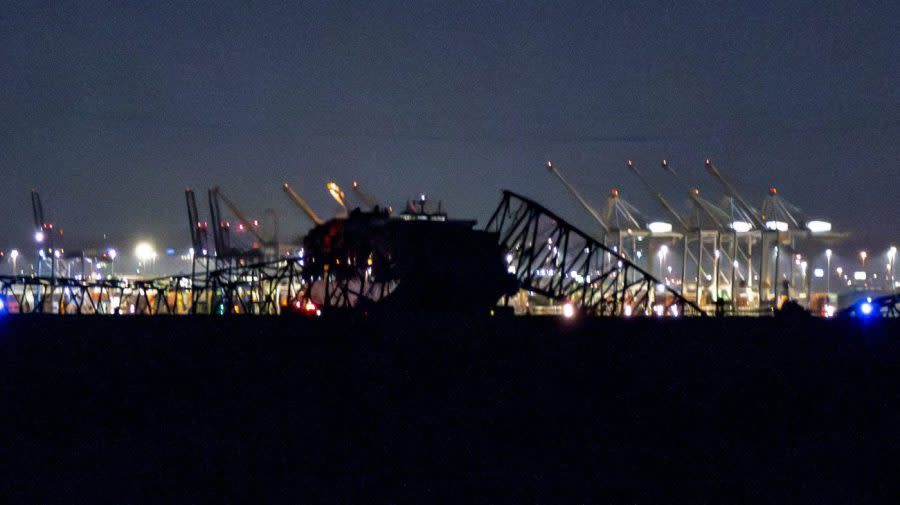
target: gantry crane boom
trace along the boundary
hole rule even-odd
[[[582,197],[575,187],[570,184],[557,169],[553,166],[551,161],[547,161],[547,169],[552,173],[556,175],[566,188],[576,199],[582,206],[597,222],[601,227],[605,233],[609,233],[610,228],[594,208],[590,206],[586,200]]]
[[[760,219],[750,206],[746,202],[730,182],[726,180],[711,161],[708,158],[705,162],[705,166],[708,172],[716,178],[721,183],[727,194],[736,200],[740,205],[746,214],[753,220],[755,225],[760,229],[764,229],[764,225]]]
[[[637,169],[631,160],[627,160],[626,164],[627,168],[635,174],[643,184],[654,196],[666,212],[668,212],[677,222],[684,232],[690,229],[688,225],[684,220],[674,209],[668,202],[661,192],[655,190],[649,182]],[[663,167],[668,170],[668,163],[663,159]]]
[[[284,191],[288,196],[307,216],[315,225],[322,225],[324,222],[300,195],[290,187],[288,183],[285,182],[282,187]]]
[[[270,242],[276,244],[278,243],[279,231],[279,225],[278,218],[277,214],[273,208],[267,208],[263,211],[265,216],[271,216],[272,227],[272,234]]]
[[[251,233],[261,244],[265,244],[269,242],[263,238],[255,228],[252,223],[236,204],[233,200],[231,200],[218,186],[214,188],[214,192],[221,198],[232,213]]]
[[[213,223],[213,232],[214,244],[217,256],[224,257],[230,255],[230,239],[227,227],[221,219],[221,214],[218,202],[218,193],[212,188],[208,190],[208,198],[210,210],[210,218]]]
[[[610,192],[610,196],[607,201],[607,205],[605,214],[605,218],[608,223],[613,224],[618,228],[622,228],[619,219],[620,215],[626,222],[626,228],[638,229],[642,228],[637,216],[643,218],[635,207],[621,199],[618,188],[612,188]]]
[[[714,224],[718,229],[725,230],[729,227],[729,223],[727,223],[727,216],[719,208],[700,197],[700,193],[699,188],[692,188],[689,194],[690,200],[693,206],[707,216]],[[720,215],[716,215],[715,211],[720,213]]]
[[[378,201],[364,191],[362,189],[357,181],[352,181],[352,188],[354,192],[361,201],[371,210],[378,205]]]
[[[186,188],[185,192],[189,221],[191,239],[191,243],[195,253],[199,255],[206,247],[205,235],[203,232],[194,191],[190,188]]]
[[[32,207],[35,227],[36,231],[42,231],[45,225],[43,209],[39,193],[35,189],[31,189],[31,193]]]
[[[684,247],[684,261],[682,269],[686,270],[687,258],[697,263],[697,258],[687,245],[687,235],[691,228],[681,215],[678,214],[659,190],[658,192],[635,166],[632,160],[626,160],[626,167],[633,172],[656,199],[666,212],[671,215],[681,228],[682,232],[685,233],[683,241]],[[675,176],[675,172],[669,166],[667,160],[663,159],[661,163],[662,168]],[[700,267],[701,273],[703,273],[702,264]]]

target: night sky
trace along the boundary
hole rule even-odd
[[[360,2],[271,3],[253,2],[3,2],[0,17],[0,248],[31,244],[30,188],[40,190],[48,219],[65,228],[67,247],[113,244],[128,248],[136,238],[151,238],[161,247],[189,246],[183,191],[187,186],[200,190],[205,215],[205,188],[218,185],[255,217],[272,207],[280,217],[282,241],[301,235],[310,225],[279,189],[287,180],[324,216],[337,210],[323,186],[332,178],[347,189],[356,178],[373,194],[397,207],[422,192],[442,202],[452,216],[486,221],[505,187],[528,195],[582,225],[584,214],[543,166],[549,158],[599,207],[613,186],[651,218],[663,215],[623,163],[630,157],[680,206],[695,183],[710,200],[718,200],[722,190],[702,169],[708,156],[739,185],[745,197],[759,206],[769,185],[812,216],[826,217],[877,249],[900,239],[900,98],[898,94],[900,13],[896,2],[652,2],[519,2]],[[664,178],[657,161],[665,156],[682,179]]]

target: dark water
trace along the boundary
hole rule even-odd
[[[161,502],[426,503],[434,501],[532,503],[846,503],[891,502],[900,458],[900,325],[883,323],[753,320],[560,322],[554,319],[477,319],[449,316],[414,316],[336,321],[284,319],[6,317],[0,320],[0,426],[3,441],[0,462],[0,492],[6,502],[127,503]]]

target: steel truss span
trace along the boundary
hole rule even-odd
[[[706,315],[698,306],[621,255],[573,226],[533,200],[505,190],[501,202],[486,226],[487,230],[499,233],[500,243],[507,252],[506,259],[510,273],[515,275],[522,289],[562,302],[571,302],[585,314],[608,316],[633,316],[654,315],[661,316]]]
[[[134,314],[138,315],[235,314],[278,315],[292,303],[307,300],[310,284],[302,277],[303,259],[289,258],[274,261],[243,265],[237,264],[225,265],[213,270],[148,280],[114,280],[86,281],[68,278],[16,277],[0,277],[0,298],[9,312],[31,313],[82,314]]]

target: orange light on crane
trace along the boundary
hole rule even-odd
[[[343,207],[346,208],[345,199],[345,194],[335,182],[330,181],[326,184],[326,188],[334,199]]]

